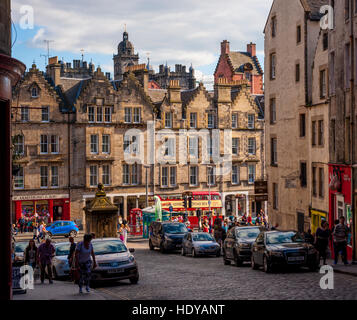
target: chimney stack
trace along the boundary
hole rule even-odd
[[[53,81],[55,86],[59,85],[60,84],[61,66],[58,62],[58,57],[56,56],[54,57],[49,58],[49,63],[47,67],[47,72],[50,76]]]
[[[180,81],[178,80],[170,80],[169,86],[168,89],[168,96],[170,103],[181,103],[181,92]]]
[[[221,43],[221,55],[229,54],[230,50],[230,45],[229,41],[225,40],[224,39]]]
[[[256,56],[256,44],[251,42],[248,44],[247,45],[247,51],[251,56],[252,57]]]

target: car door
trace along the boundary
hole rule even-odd
[[[157,245],[159,248],[163,239],[163,228],[162,224],[159,224],[157,225],[156,240]]]
[[[260,265],[264,264],[263,263],[263,259],[265,248],[264,239],[265,237],[265,233],[261,233],[257,238],[256,243],[256,256],[255,261]]]
[[[186,252],[191,253],[192,249],[192,234],[188,234],[187,236],[187,240],[186,242],[187,244],[186,248]]]
[[[188,234],[185,234],[183,240],[182,245],[182,249],[183,247],[184,252],[187,252],[187,246]]]
[[[50,227],[48,231],[49,231],[53,234],[51,235],[57,235],[59,234],[60,226],[60,222],[54,222]]]
[[[232,245],[234,240],[234,236],[235,228],[232,228],[228,233],[226,239],[224,243],[224,247],[227,259],[228,258],[233,258]]]

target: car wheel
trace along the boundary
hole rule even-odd
[[[231,263],[231,261],[227,259],[225,251],[224,250],[223,257],[224,265],[230,265]]]
[[[186,255],[184,247],[182,247],[181,251],[181,255],[184,256]]]
[[[264,272],[269,273],[272,271],[271,264],[269,262],[267,256],[266,258],[266,254],[265,256],[264,254],[263,261]]]
[[[242,266],[242,261],[240,260],[238,255],[236,251],[234,254],[234,261],[236,266],[238,267]]]
[[[69,233],[69,237],[70,236],[74,238],[77,236],[77,232],[74,230],[73,230]]]
[[[150,239],[149,242],[149,248],[150,250],[154,250],[154,247]]]
[[[252,253],[251,260],[251,265],[252,269],[257,270],[259,269],[259,265],[256,264]]]
[[[195,250],[196,249],[192,249],[192,257],[197,258],[197,254]]]
[[[131,284],[137,284],[139,280],[139,275],[134,278],[131,278],[129,279]]]

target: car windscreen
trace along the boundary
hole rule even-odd
[[[56,248],[56,256],[68,256],[70,249],[70,243],[66,244],[57,245]]]
[[[15,252],[18,253],[23,253],[28,245],[28,242],[18,242],[20,243],[16,243],[15,246]]]
[[[127,251],[127,249],[125,245],[119,240],[104,240],[102,241],[92,242],[93,248],[95,255],[102,255],[109,254],[122,253]]]
[[[183,233],[187,233],[188,231],[185,225],[183,224],[164,224],[163,226],[163,230],[165,233],[176,234]]]
[[[304,240],[299,233],[295,232],[276,232],[268,234],[267,235],[267,244],[274,244],[289,243],[293,243],[297,242],[301,243],[305,241]]]
[[[213,237],[209,234],[203,233],[205,234],[193,234],[192,237],[193,241],[214,241]]]
[[[245,229],[237,229],[236,233],[238,238],[245,239],[256,239],[257,237],[260,233],[261,232],[259,228],[249,228]]]

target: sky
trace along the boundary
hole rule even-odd
[[[72,0],[12,0],[13,40],[12,55],[30,67],[34,61],[41,70],[45,70],[47,47],[44,40],[54,40],[50,44],[50,56],[58,56],[60,60],[70,62],[74,59],[81,59],[82,49],[86,61],[91,61],[105,72],[111,72],[113,77],[113,57],[121,40],[125,25],[130,39],[140,58],[140,63],[146,63],[149,56],[152,67],[157,71],[160,64],[167,64],[174,70],[174,64],[194,65],[197,81],[203,81],[207,88],[212,86],[213,75],[220,53],[220,41],[229,40],[231,51],[246,51],[246,43],[253,42],[257,44],[257,54],[263,68],[264,50],[264,37],[263,30],[273,0],[182,0],[178,1],[166,0]]]

